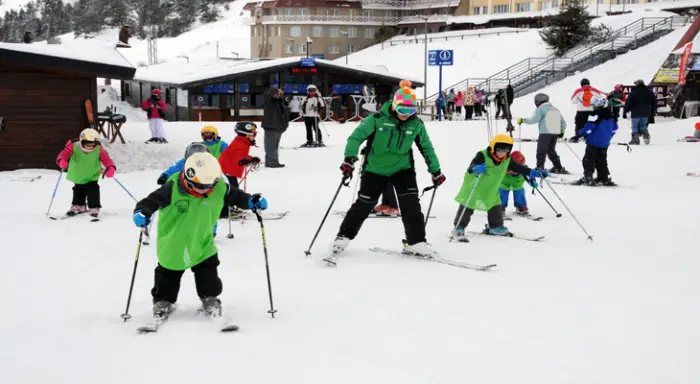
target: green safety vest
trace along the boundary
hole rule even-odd
[[[208,147],[211,154],[218,160],[222,153],[221,147],[222,143],[223,142],[219,139],[216,143],[210,146],[203,142]]]
[[[84,153],[80,147],[79,142],[75,142],[74,145],[73,152],[69,160],[69,165],[67,175],[67,179],[77,184],[86,184],[86,183],[99,180],[101,174],[100,155],[101,150],[99,145],[92,151],[88,153]]]
[[[157,253],[158,263],[165,268],[179,271],[188,269],[199,264],[218,252],[214,242],[213,229],[224,206],[224,198],[228,188],[222,179],[216,184],[207,197],[197,197],[182,191],[179,185],[179,172],[172,175],[168,181],[174,182],[171,197],[171,204],[159,209]]]
[[[474,210],[487,211],[493,207],[501,204],[500,197],[498,190],[508,169],[510,158],[505,159],[501,164],[497,166],[486,149],[481,152],[485,156],[486,172],[480,176],[478,184],[467,206],[467,200],[468,200],[478,176],[469,172],[465,173],[464,180],[459,192],[455,199],[460,204]]]
[[[525,179],[523,175],[517,174],[519,175],[511,175],[506,173],[501,184],[500,188],[506,190],[514,191],[515,190],[520,190],[524,188]]]

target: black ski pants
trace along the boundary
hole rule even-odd
[[[306,137],[308,143],[314,142],[314,133],[316,138],[316,142],[322,142],[323,138],[318,123],[318,117],[313,117],[305,116],[304,121],[306,128]]]
[[[579,138],[581,137],[578,134],[579,131],[584,128],[585,124],[588,122],[588,118],[593,114],[593,111],[577,111],[575,115],[575,128],[574,137]]]
[[[382,194],[382,205],[388,206],[392,208],[399,208],[398,202],[396,197],[397,195],[395,191],[394,186],[389,182],[386,187]]]
[[[587,145],[584,157],[582,161],[584,170],[584,176],[587,178],[592,178],[594,171],[597,171],[597,178],[600,180],[607,180],[609,177],[609,172],[607,160],[607,154],[608,148],[603,148],[595,147],[591,145]]]
[[[365,171],[362,173],[358,197],[347,213],[339,229],[338,236],[354,239],[358,233],[363,223],[377,203],[380,195],[386,190],[388,183],[393,184],[397,194],[407,242],[411,245],[425,241],[424,217],[421,211],[415,169],[406,169],[389,176],[383,176]]]
[[[453,224],[456,227],[467,227],[474,212],[474,210],[463,206],[460,203],[458,210],[454,219]],[[501,207],[501,205],[496,205],[487,211],[488,226],[491,228],[498,228],[503,226],[503,217]]]
[[[101,208],[100,199],[100,189],[99,185],[97,181],[93,181],[83,184],[75,184],[73,188],[73,196],[72,205],[86,206],[86,198],[88,208]]]
[[[229,183],[231,188],[240,189],[239,185],[238,178],[233,176],[227,175],[225,175]],[[229,217],[229,209],[231,208],[224,203],[224,205],[220,214],[220,218],[224,218],[224,219]]]
[[[194,275],[197,293],[200,298],[211,297],[216,297],[220,295],[223,287],[221,279],[218,276],[218,267],[220,263],[217,253],[197,265],[191,268]],[[177,300],[180,287],[181,278],[185,271],[168,270],[159,264],[155,269],[154,286],[151,291],[154,303],[158,301],[166,301],[174,304]]]
[[[553,134],[544,134],[542,133],[538,136],[536,158],[536,169],[545,169],[545,163],[547,156],[553,164],[554,168],[559,170],[563,168],[556,150],[556,146],[559,135]]]

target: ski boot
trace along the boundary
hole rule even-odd
[[[456,241],[461,242],[469,242],[468,237],[467,239],[465,227],[457,227],[453,232],[453,237]]]
[[[157,138],[157,143],[163,144],[167,144],[169,142],[164,138],[159,138],[158,140]]]
[[[421,242],[411,245],[405,245],[402,253],[408,255],[421,257],[426,258],[432,258],[437,256],[437,253],[433,250],[431,245],[426,242]]]
[[[349,238],[342,236],[337,236],[332,245],[330,254],[326,258],[322,259],[329,264],[335,266],[336,264],[337,258],[341,253],[345,251],[345,250],[349,244]]]
[[[492,228],[488,228],[485,230],[487,235],[500,236],[512,236],[512,235],[506,227],[502,226],[500,227]]]
[[[72,217],[73,216],[87,212],[86,211],[86,207],[83,205],[72,205],[70,209],[66,214],[66,216]]]
[[[96,218],[99,216],[100,210],[99,208],[90,208],[88,211],[89,215],[94,218]]]
[[[572,185],[581,185],[594,186],[596,185],[596,181],[590,176],[585,176],[580,179],[576,181],[572,182]]]
[[[216,297],[205,297],[201,298],[202,306],[202,310],[206,316],[211,317],[221,317],[222,313],[221,301]]]
[[[314,147],[314,143],[312,142],[308,142],[307,140],[307,142],[301,145],[300,148],[305,148]]]
[[[166,318],[176,309],[172,303],[162,300],[160,301],[156,301],[153,305],[153,316],[159,318]]]
[[[645,145],[649,145],[650,143],[650,134],[647,132],[642,134],[644,141]]]
[[[390,216],[391,207],[387,205],[379,205],[374,208],[374,212],[376,216]]]
[[[314,147],[326,147],[326,145],[322,142],[324,141],[319,141],[314,144]]]
[[[629,145],[639,145],[640,143],[640,141],[639,134],[632,134],[632,138],[630,142],[629,141]]]
[[[531,216],[527,207],[516,207],[516,211],[515,214],[519,216],[526,217],[527,217]]]
[[[601,179],[599,178],[595,180],[596,183],[602,186],[609,187],[614,187],[618,185],[615,183],[609,178]]]
[[[547,171],[551,174],[560,174],[564,175],[567,174],[571,174],[563,167],[554,167],[550,169]]]

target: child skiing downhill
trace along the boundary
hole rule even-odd
[[[530,216],[529,210],[528,210],[524,185],[525,181],[526,181],[524,176],[512,170],[508,170],[501,183],[499,190],[502,216],[505,218],[506,210],[508,205],[510,192],[513,191],[513,198],[516,209],[516,214],[522,216]],[[526,162],[524,155],[518,151],[513,151],[511,154],[511,161],[517,164],[525,166]]]
[[[407,243],[404,252],[409,254],[430,257],[435,254],[425,237],[424,219],[419,201],[416,175],[413,162],[412,149],[414,142],[425,159],[434,184],[439,185],[445,181],[445,176],[441,173],[438,159],[422,120],[416,116],[417,108],[415,91],[408,86],[400,88],[394,95],[393,101],[387,101],[378,112],[365,119],[349,137],[345,149],[345,158],[340,168],[345,178],[352,175],[360,146],[366,140],[370,149],[364,161],[358,197],[345,216],[332,247],[332,253],[324,260],[331,264],[336,264],[336,257],[346,249],[350,241],[356,237],[363,223],[378,201],[379,195],[385,190],[388,183],[392,183],[398,195]]]
[[[100,144],[100,137],[98,132],[93,129],[89,128],[81,132],[78,140],[67,142],[64,149],[60,152],[57,158],[57,165],[63,170],[67,170],[67,179],[74,182],[72,206],[65,216],[73,216],[86,212],[86,198],[90,216],[97,218],[101,207],[98,181],[101,175],[101,165],[105,167],[104,177],[113,178],[116,171],[115,164]]]
[[[465,230],[475,210],[487,211],[488,219],[488,234],[492,235],[507,236],[511,235],[507,228],[503,226],[503,218],[501,208],[501,200],[498,191],[508,170],[515,173],[529,176],[529,182],[533,187],[537,186],[536,177],[547,177],[548,173],[544,170],[534,170],[511,160],[510,155],[513,145],[513,140],[509,135],[497,134],[491,141],[488,148],[478,152],[472,161],[464,177],[464,181],[458,194],[455,199],[460,204],[454,220],[454,236],[458,241],[467,242]]]
[[[532,118],[518,118],[517,124],[538,124],[540,133],[537,140],[536,165],[536,169],[545,169],[545,161],[548,156],[554,167],[549,170],[550,173],[565,174],[569,173],[562,165],[559,156],[556,151],[556,146],[558,138],[563,138],[566,130],[566,123],[561,113],[557,108],[553,107],[549,101],[549,96],[540,92],[534,98],[536,109]]]
[[[587,145],[585,154],[582,162],[584,170],[584,177],[574,182],[575,185],[588,185],[593,186],[597,184],[605,186],[615,186],[616,184],[610,179],[607,161],[607,152],[612,138],[618,129],[618,125],[612,111],[608,108],[606,98],[602,95],[595,95],[591,102],[595,108],[584,128],[576,134],[586,138]],[[593,174],[597,169],[597,179],[593,180]]]
[[[163,92],[159,89],[153,89],[150,98],[146,100],[141,104],[141,108],[146,111],[152,136],[146,143],[156,142],[157,143],[168,143],[165,137],[164,124],[164,112],[168,109],[161,97]]]
[[[228,144],[222,140],[216,127],[212,126],[206,126],[201,129],[200,133],[202,138],[202,143],[206,145],[210,154],[212,154],[217,160],[228,147]],[[177,172],[181,172],[185,163],[185,158],[182,158],[173,165],[164,171],[159,177],[157,181],[157,185],[163,185],[168,178],[173,174]]]
[[[264,210],[268,206],[266,199],[258,195],[249,195],[224,183],[219,162],[209,153],[194,153],[185,162],[184,171],[173,174],[165,184],[144,199],[138,202],[134,210],[133,221],[137,227],[147,227],[156,211],[159,211],[157,251],[158,265],[155,269],[154,287],[151,291],[153,299],[153,313],[156,318],[163,320],[173,312],[179,291],[181,278],[185,270],[193,269],[197,293],[202,303],[202,308],[208,317],[221,317],[221,302],[218,298],[222,291],[222,283],[217,270],[220,263],[211,227],[216,223],[224,203],[248,209]]]

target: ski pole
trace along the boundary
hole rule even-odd
[[[316,124],[317,122],[316,128],[318,129],[319,124],[324,130],[328,138],[329,137],[330,137],[329,133],[325,125],[320,119],[319,117],[316,117]]]
[[[539,194],[545,201],[555,213],[557,218],[561,217],[563,215],[557,211],[549,201],[542,193],[539,188],[534,188],[532,189],[533,193],[532,191],[533,195],[536,190]]]
[[[122,189],[136,202],[138,203],[138,200],[134,197],[132,193],[128,191],[120,181],[115,177],[113,179],[117,182]]]
[[[357,196],[358,189],[359,187],[360,178],[359,176],[356,180],[352,196],[351,197],[351,206],[355,200],[355,196]],[[364,154],[361,153],[360,155],[359,162],[360,164],[364,164]],[[360,175],[362,171],[363,170],[360,170]],[[397,204],[398,202],[398,197],[397,199]]]
[[[143,237],[146,227],[143,227],[140,232],[136,254],[131,280],[127,301],[126,308],[125,312],[121,316],[125,323],[127,321],[132,317],[129,313],[130,303],[131,301],[134,284],[137,269],[139,258]]]
[[[266,237],[263,220],[260,214],[257,209],[253,209],[254,214],[255,214],[260,225],[261,230],[264,253],[265,264],[267,280],[269,300],[270,304],[270,309],[268,312],[271,316],[274,320],[274,315],[277,311],[274,309],[272,292],[271,285],[270,271],[269,267],[268,254],[267,248]]]
[[[522,125],[523,124],[519,123],[518,130],[519,131],[518,134],[519,147],[519,151],[522,151]]]
[[[550,182],[545,178],[543,181],[546,182],[550,189],[562,204],[572,217],[579,226],[588,237],[588,239],[592,241],[593,240],[592,236],[588,233],[584,227],[565,203],[556,191],[552,186]]]
[[[46,217],[49,217],[50,211],[56,195],[63,173],[63,169],[61,169],[57,180],[53,191],[49,206],[46,213]]]
[[[570,145],[568,142],[569,141],[564,141],[565,144],[570,150],[579,161],[582,162],[582,160],[579,156]]]
[[[344,176],[339,184],[336,192],[322,220],[308,248],[304,253],[307,256],[311,255],[311,249],[320,232],[320,231],[324,224],[338,196],[340,191],[343,186],[348,186],[351,178],[352,180],[352,175],[348,176]]]
[[[228,239],[233,239],[234,237],[233,233],[232,232],[232,218],[231,220],[232,211],[230,206],[228,206],[228,232],[229,232],[227,236]]]
[[[450,237],[450,243],[454,238],[454,234],[465,213],[476,189],[482,175],[481,173],[477,178],[465,204],[463,207],[462,211]]]
[[[429,190],[432,189],[433,191],[427,211],[425,219],[424,227],[427,228],[427,224],[430,217],[430,215],[438,186],[434,185],[433,186],[425,188],[422,193],[424,193]]]

